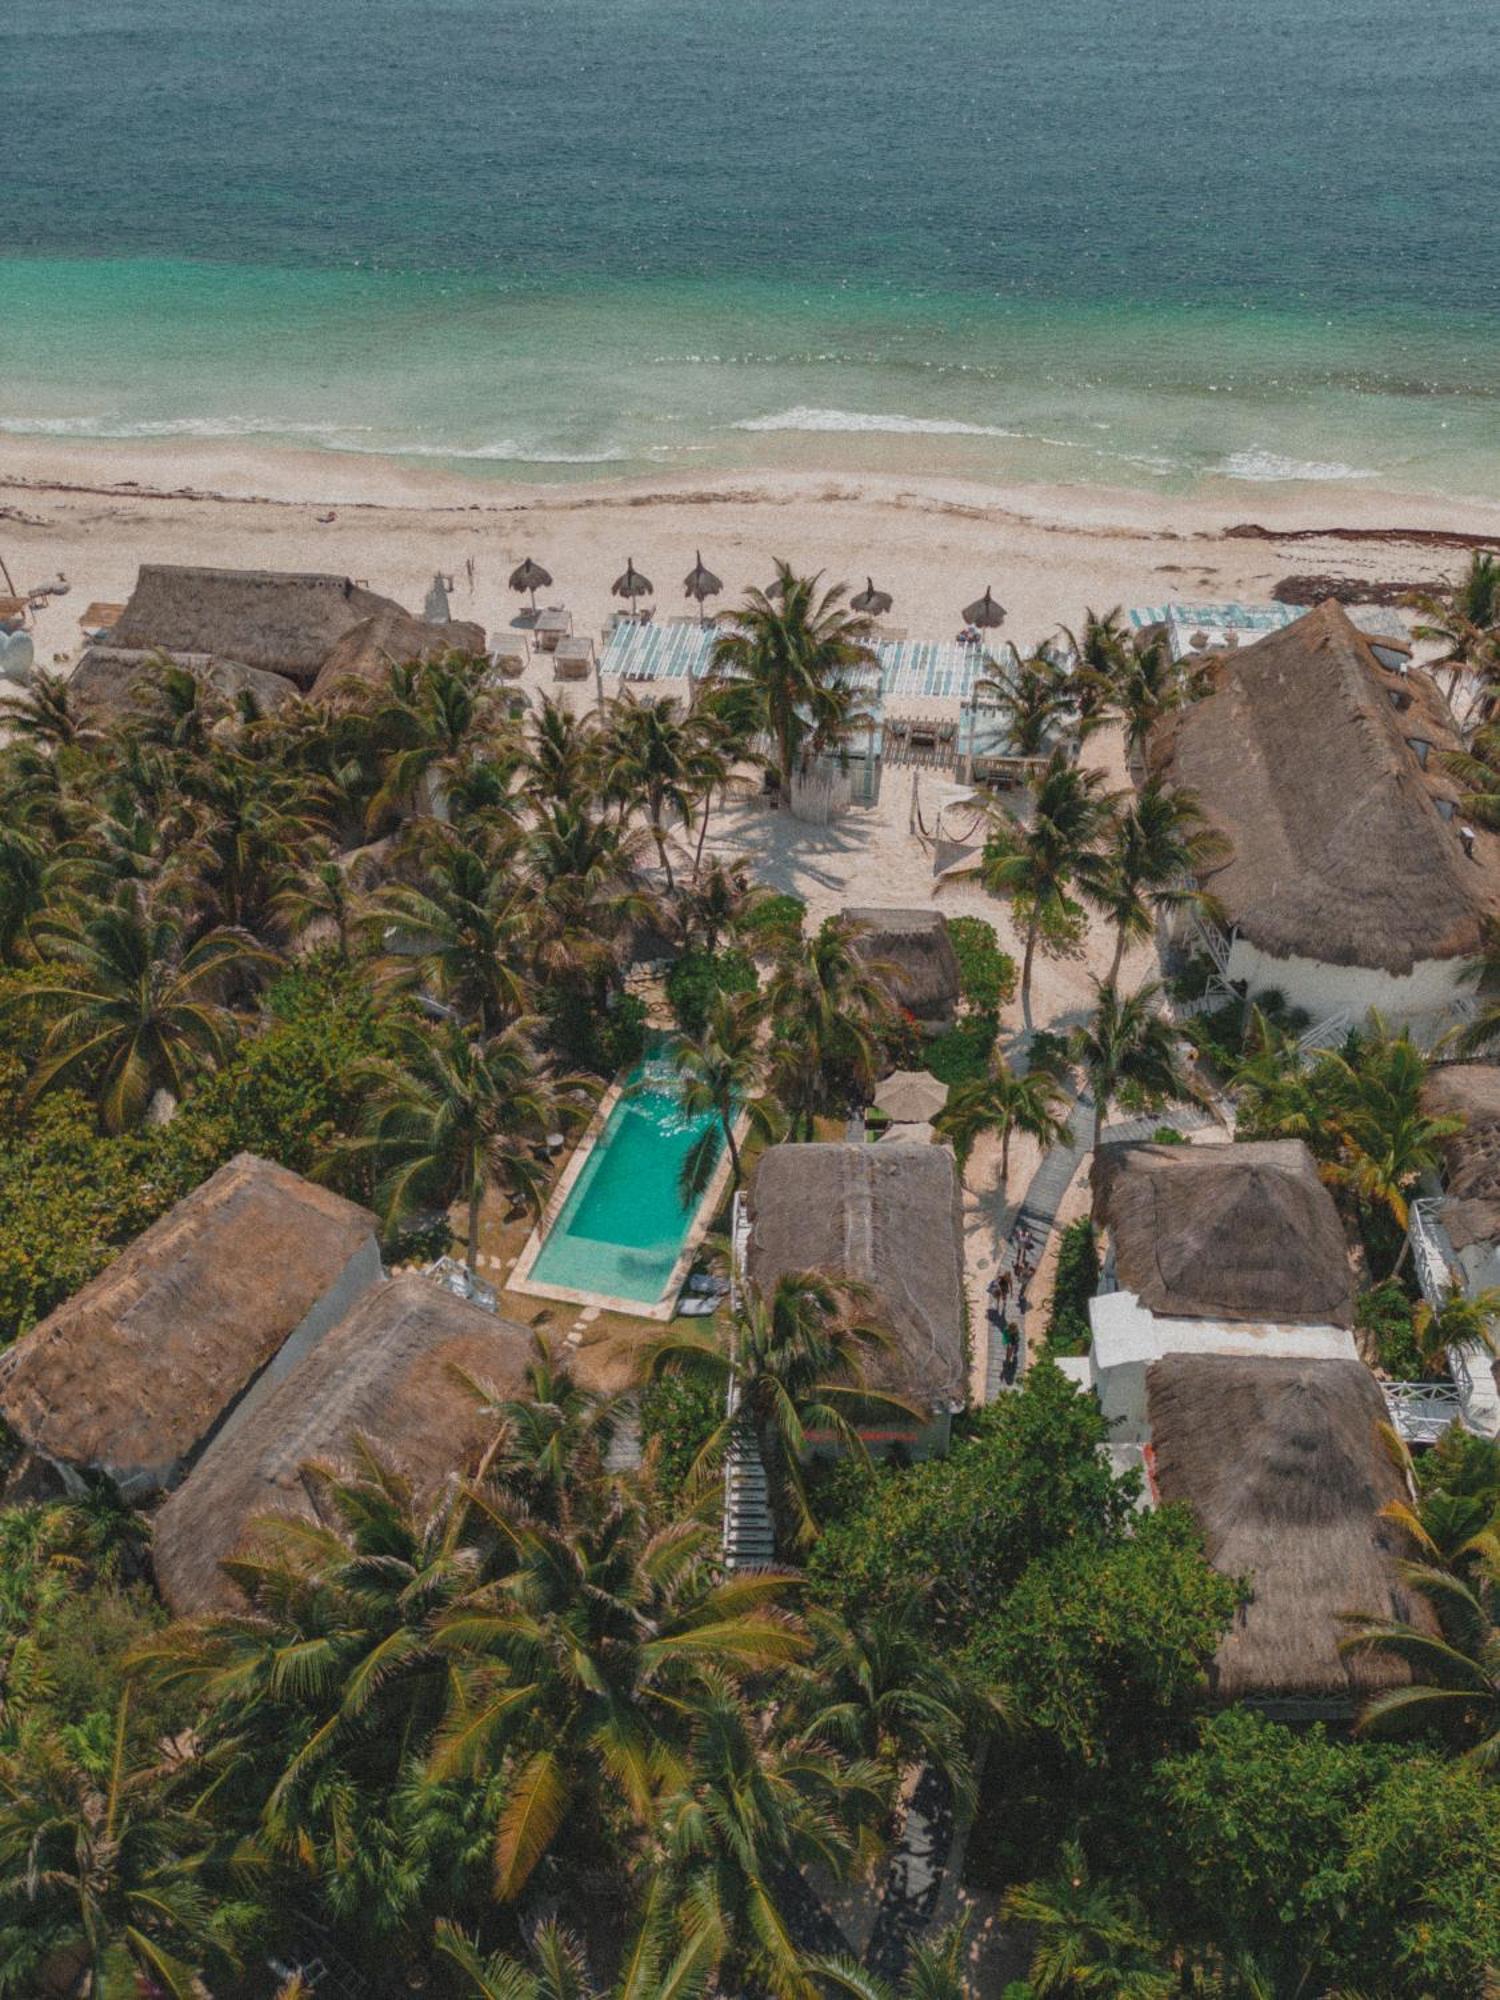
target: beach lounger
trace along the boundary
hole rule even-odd
[[[697,1296],[684,1292],[679,1298],[677,1308],[677,1317],[706,1317],[712,1315],[718,1308],[719,1302],[718,1298]]]

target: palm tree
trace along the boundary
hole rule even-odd
[[[1464,1747],[1466,1755],[1487,1773],[1500,1769],[1500,1631],[1495,1621],[1500,1601],[1500,1570],[1491,1556],[1480,1560],[1469,1579],[1427,1562],[1409,1562],[1399,1565],[1403,1578],[1431,1607],[1437,1632],[1400,1621],[1359,1615],[1350,1620],[1355,1630],[1341,1642],[1341,1650],[1386,1658],[1403,1666],[1411,1679],[1373,1695],[1364,1706],[1357,1726],[1362,1734],[1381,1736],[1436,1730]]]
[[[1058,1080],[1043,1069],[1018,1074],[999,1058],[988,1076],[955,1086],[934,1124],[937,1131],[952,1142],[961,1174],[977,1139],[984,1131],[1001,1134],[1000,1186],[1003,1191],[1008,1181],[1011,1140],[1016,1131],[1026,1133],[1045,1147],[1064,1142],[1070,1129],[1060,1110],[1066,1098]]]
[[[375,718],[375,726],[392,744],[379,786],[367,810],[367,828],[372,833],[421,804],[428,812],[439,808],[446,775],[458,765],[471,741],[495,722],[494,702],[482,686],[488,663],[453,652],[443,658],[393,675],[387,699]]]
[[[1476,1348],[1496,1352],[1495,1320],[1500,1311],[1500,1289],[1486,1289],[1471,1295],[1455,1282],[1436,1311],[1425,1299],[1419,1300],[1412,1313],[1412,1332],[1428,1378],[1439,1378],[1447,1373],[1447,1357],[1450,1351]]]
[[[857,669],[872,664],[871,621],[844,608],[845,585],[821,589],[822,576],[797,577],[787,563],[778,561],[776,582],[770,592],[751,591],[743,608],[731,615],[713,646],[713,674],[742,681],[754,692],[758,726],[772,739],[781,803],[789,803],[794,766],[803,751],[838,748],[863,718],[850,680]]]
[[[224,924],[239,927],[259,936],[274,928],[277,897],[311,844],[329,831],[330,806],[325,787],[311,779],[266,767],[239,753],[217,750],[211,756],[182,764],[184,862],[191,870],[196,899]]]
[[[1463,1118],[1428,1116],[1421,1101],[1429,1064],[1406,1030],[1393,1037],[1373,1015],[1371,1032],[1349,1054],[1327,1053],[1319,1070],[1329,1096],[1327,1127],[1337,1146],[1337,1157],[1323,1169],[1326,1178],[1373,1208],[1385,1211],[1403,1235],[1392,1276],[1401,1270],[1409,1250],[1408,1203],[1411,1190],[1423,1175],[1437,1170],[1442,1142],[1462,1129]]]
[[[372,1087],[366,1137],[354,1145],[373,1154],[381,1171],[380,1196],[384,1212],[393,1221],[421,1203],[445,1207],[459,1199],[467,1206],[467,1264],[472,1273],[477,1267],[480,1212],[485,1195],[493,1186],[533,1214],[540,1213],[549,1176],[544,1147],[547,1133],[579,1115],[579,1106],[561,1093],[583,1089],[580,1078],[552,1079],[530,1039],[536,1023],[524,1017],[484,1040],[455,1022],[406,1029],[397,1061],[372,1064],[366,1074]]]
[[[1131,637],[1118,606],[1101,615],[1086,609],[1084,626],[1078,635],[1065,628],[1062,635],[1074,662],[1068,682],[1069,695],[1083,736],[1093,733],[1107,717],[1117,679],[1123,672],[1131,654]]]
[[[1116,984],[1127,944],[1149,939],[1160,912],[1189,908],[1215,913],[1212,900],[1197,884],[1204,872],[1228,859],[1230,848],[1226,838],[1210,827],[1194,793],[1173,790],[1150,778],[1116,818],[1104,881],[1096,895],[1097,905],[1115,926],[1118,939],[1106,983]]]
[[[539,1925],[529,1940],[529,1965],[505,1954],[482,1955],[478,1947],[445,1919],[438,1922],[434,1939],[437,1951],[459,1970],[477,2000],[703,2000],[715,1962],[715,1938],[705,1930],[673,1953],[670,1923],[659,1878],[648,1893],[647,1911],[616,1978],[606,1992],[591,1980],[583,1944],[553,1919]]]
[[[381,973],[396,988],[427,987],[483,1035],[497,1034],[524,1009],[527,985],[523,962],[533,945],[530,904],[511,862],[512,844],[508,838],[473,842],[451,828],[436,828],[422,847],[424,878],[420,884],[388,883],[370,899],[367,921],[387,947]]]
[[[849,1996],[849,2000],[969,2000],[973,1990],[966,1963],[967,1925],[962,1920],[932,1938],[916,1943],[908,1966],[899,1981],[893,1982],[849,1958],[815,1958],[809,1962],[809,1970],[830,1992]]]
[[[1026,930],[1020,995],[1025,1026],[1031,1028],[1031,981],[1036,948],[1044,924],[1068,917],[1071,891],[1075,887],[1091,898],[1103,893],[1109,864],[1101,849],[1112,822],[1113,803],[1103,792],[1103,775],[1074,766],[1063,748],[1053,751],[1037,785],[1030,819],[1024,827],[1001,810],[978,864],[953,874],[976,875],[993,894],[1009,896],[1025,910]]]
[[[591,710],[580,717],[546,697],[528,717],[522,755],[523,791],[536,807],[574,803],[589,792],[599,764],[600,750],[597,717]]]
[[[1202,697],[1210,684],[1208,667],[1174,663],[1165,640],[1159,639],[1132,646],[1114,682],[1109,703],[1122,722],[1127,751],[1138,757],[1154,727],[1168,715]]]
[[[678,1103],[685,1119],[712,1119],[687,1153],[681,1172],[683,1196],[691,1201],[706,1190],[722,1149],[727,1149],[731,1173],[731,1193],[739,1189],[744,1171],[736,1127],[742,1117],[757,1136],[772,1139],[777,1123],[774,1108],[764,1089],[766,1067],[762,1034],[763,1014],[758,994],[729,994],[720,990],[712,994],[703,1028],[697,1035],[683,1034],[675,1044],[674,1059],[678,1075]]]
[[[50,1023],[29,1092],[33,1097],[56,1084],[85,1084],[95,1095],[105,1130],[118,1133],[140,1122],[158,1088],[181,1098],[197,1070],[224,1059],[240,1027],[240,1017],[222,998],[231,980],[270,964],[273,956],[240,930],[214,929],[188,944],[183,918],[167,904],[126,889],[116,901],[77,918],[62,918],[45,927],[43,961],[29,974],[10,1005],[34,1006]]]
[[[1051,1880],[1014,1888],[1005,1893],[1004,1914],[1035,1932],[1029,1979],[1037,2000],[1063,2000],[1063,1996],[1098,1995],[1103,2000],[1169,2000],[1178,1989],[1164,1949],[1151,1935],[1135,1898],[1092,1880],[1082,1850],[1072,1841],[1063,1847],[1058,1874]]]
[[[780,1096],[793,1121],[793,1131],[811,1139],[816,1112],[827,1097],[832,1077],[844,1070],[853,1092],[863,1098],[878,1072],[878,1040],[895,1015],[884,967],[867,959],[857,948],[861,928],[845,917],[827,920],[812,937],[799,936],[785,946],[766,987],[766,1006],[773,1030],[772,1064]]]
[[[1466,982],[1476,988],[1481,1003],[1473,1019],[1461,1028],[1450,1032],[1454,1052],[1463,1057],[1476,1056],[1487,1050],[1500,1034],[1500,924],[1493,918],[1486,918],[1483,923],[1479,954],[1465,966],[1463,975]],[[1496,764],[1495,797],[1496,824],[1500,824],[1500,764]],[[1496,756],[1500,759],[1500,739],[1495,744]]]
[[[1040,650],[1022,660],[1011,647],[1011,671],[1005,680],[982,678],[975,682],[975,695],[987,691],[1005,716],[1009,747],[1016,755],[1032,757],[1044,754],[1050,737],[1070,706],[1071,698],[1066,678],[1049,651]]]
[[[754,881],[745,862],[716,859],[679,892],[675,910],[685,945],[711,955],[717,952],[722,939],[734,940],[773,892]]]
[[[888,1344],[888,1336],[868,1313],[868,1293],[862,1285],[809,1272],[782,1273],[768,1295],[748,1281],[739,1288],[739,1305],[731,1328],[703,1333],[674,1327],[647,1348],[643,1361],[649,1380],[677,1372],[711,1386],[725,1415],[701,1446],[693,1478],[719,1463],[735,1432],[753,1439],[771,1484],[773,1505],[785,1538],[796,1546],[808,1543],[816,1530],[802,1471],[811,1431],[827,1432],[842,1448],[862,1455],[863,1447],[852,1419],[871,1406],[910,1420],[916,1413],[905,1401],[867,1386],[866,1362]]]
[[[1423,622],[1414,625],[1414,637],[1440,645],[1444,650],[1431,669],[1450,668],[1449,700],[1465,667],[1491,679],[1496,666],[1496,631],[1500,624],[1500,559],[1490,552],[1476,550],[1464,575],[1446,591],[1438,593],[1416,592],[1410,601]]]
[[[643,801],[647,820],[670,895],[675,885],[666,839],[666,821],[669,816],[687,830],[698,794],[697,735],[690,718],[683,718],[673,698],[642,704],[627,696],[615,703],[603,752],[605,792],[628,805]]]
[[[1095,981],[1096,1006],[1089,1023],[1074,1030],[1070,1040],[1070,1056],[1086,1075],[1094,1101],[1091,1147],[1097,1152],[1106,1113],[1122,1087],[1131,1086],[1152,1100],[1182,1103],[1195,1097],[1197,1088],[1183,1064],[1176,1030],[1157,1007],[1162,988],[1156,983],[1123,1000],[1112,983]]]
[[[77,748],[90,740],[93,733],[76,712],[68,681],[61,676],[40,669],[34,674],[22,700],[7,709],[6,726],[20,740],[52,752]]]

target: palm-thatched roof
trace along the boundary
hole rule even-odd
[[[1341,606],[1330,601],[1282,630],[1215,661],[1213,692],[1160,724],[1147,747],[1152,773],[1194,793],[1233,851],[1205,877],[1229,920],[1248,941],[1269,954],[1408,974],[1416,963],[1460,958],[1478,950],[1484,919],[1500,909],[1500,835],[1479,830],[1472,860],[1459,840],[1458,782],[1439,767],[1441,753],[1459,746],[1446,706],[1429,676],[1383,667]]]
[[[67,681],[70,703],[85,721],[100,726],[142,713],[150,704],[150,679],[165,657],[160,653],[98,645],[87,648]],[[172,663],[191,673],[201,686],[232,705],[243,692],[252,695],[262,713],[271,713],[298,694],[297,686],[286,676],[203,655],[173,654]]]
[[[1465,1128],[1442,1143],[1446,1197],[1442,1211],[1443,1226],[1456,1252],[1475,1244],[1490,1245],[1500,1240],[1500,1067],[1482,1062],[1436,1066],[1430,1071],[1423,1090],[1422,1109],[1431,1117],[1464,1117]]]
[[[384,683],[391,666],[435,659],[451,651],[483,656],[488,641],[483,627],[475,623],[453,620],[438,626],[416,617],[392,603],[348,630],[329,651],[310,690],[314,700],[337,700],[350,681],[377,687]]]
[[[158,1220],[99,1274],[0,1357],[0,1415],[32,1453],[60,1467],[107,1474],[131,1497],[145,1496],[172,1482],[291,1335],[331,1297],[330,1318],[380,1273],[373,1218],[361,1207],[278,1166],[242,1152]]]
[[[310,1462],[353,1470],[352,1449],[361,1440],[411,1482],[419,1507],[434,1501],[448,1479],[460,1475],[492,1426],[469,1383],[509,1396],[522,1388],[531,1351],[530,1332],[446,1291],[426,1277],[407,1273],[371,1288],[298,1364],[227,1425],[156,1515],[152,1555],[162,1594],[179,1616],[234,1603],[236,1590],[219,1565],[253,1537],[252,1523],[269,1514],[319,1520],[318,1486],[302,1474]]]
[[[1404,1670],[1370,1657],[1338,1653],[1346,1612],[1407,1620],[1430,1629],[1430,1613],[1398,1576],[1396,1563],[1411,1552],[1397,1526],[1378,1517],[1381,1506],[1406,1496],[1404,1478],[1379,1436],[1389,1415],[1369,1369],[1356,1360],[1300,1360],[1173,1354],[1154,1363],[1146,1376],[1154,1481],[1160,1500],[1185,1502],[1197,1518],[1209,1560],[1224,1574],[1248,1579],[1251,1595],[1217,1653],[1211,1676],[1219,1699],[1346,1704],[1406,1676]]]
[[[866,1144],[786,1144],[769,1147],[758,1163],[749,1197],[751,1228],[746,1269],[766,1295],[784,1273],[807,1270],[854,1280],[870,1287],[871,1313],[889,1333],[892,1344],[874,1357],[869,1368],[869,1383],[938,1412],[962,1405],[966,1393],[963,1348],[964,1285],[960,1193],[952,1152],[946,1147],[909,1145],[877,1148]]]
[[[1352,1326],[1353,1292],[1342,1225],[1307,1147],[1299,1140],[1199,1146],[1122,1143],[1099,1147],[1092,1168],[1095,1221],[1109,1231],[1118,1283],[1158,1316],[1189,1319]]]
[[[943,1021],[953,1014],[960,994],[959,963],[942,913],[925,907],[847,907],[841,912],[844,918],[861,927],[854,948],[868,961],[889,968],[886,977],[894,1001],[921,1022]]]
[[[311,687],[331,649],[350,629],[383,610],[398,608],[388,599],[338,575],[153,564],[141,566],[131,599],[110,633],[114,648],[206,655],[287,676],[304,689]]]

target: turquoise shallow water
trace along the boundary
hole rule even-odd
[[[0,429],[34,436],[247,437],[337,452],[397,454],[528,479],[759,465],[911,466],[1005,480],[1058,479],[1182,488],[1215,481],[1366,480],[1452,494],[1500,494],[1500,287],[1488,220],[1500,209],[1500,94],[1492,90],[1491,11],[1468,0],[1198,0],[926,0],[759,0],[755,9],[706,9],[692,0],[266,0],[13,0],[7,16],[7,231],[0,263]]]
[[[661,1301],[698,1207],[684,1205],[679,1193],[679,1175],[689,1150],[714,1118],[684,1119],[677,1108],[671,1063],[657,1055],[637,1066],[626,1078],[626,1092],[612,1110],[529,1275],[538,1282],[650,1305]]]

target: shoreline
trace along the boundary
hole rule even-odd
[[[1095,486],[995,486],[910,471],[893,452],[883,472],[687,472],[553,484],[507,482],[373,458],[335,465],[325,454],[232,444],[93,444],[0,438],[0,551],[21,591],[64,575],[72,588],[37,614],[37,655],[44,665],[61,665],[78,651],[77,614],[90,599],[124,600],[143,561],[353,574],[417,609],[435,573],[454,578],[453,615],[505,630],[520,607],[505,585],[515,563],[532,554],[557,578],[548,600],[568,603],[578,632],[597,632],[613,607],[609,584],[631,558],[657,583],[658,616],[683,614],[681,583],[698,550],[727,585],[720,609],[766,579],[779,556],[857,588],[867,574],[896,595],[895,620],[915,638],[946,639],[957,629],[961,605],[991,586],[1010,613],[1003,635],[1025,649],[1092,607],[1212,598],[1265,599],[1286,575],[1313,570],[1371,582],[1452,576],[1470,547],[1500,544],[1500,503],[1443,501],[1346,483],[1183,496]]]

